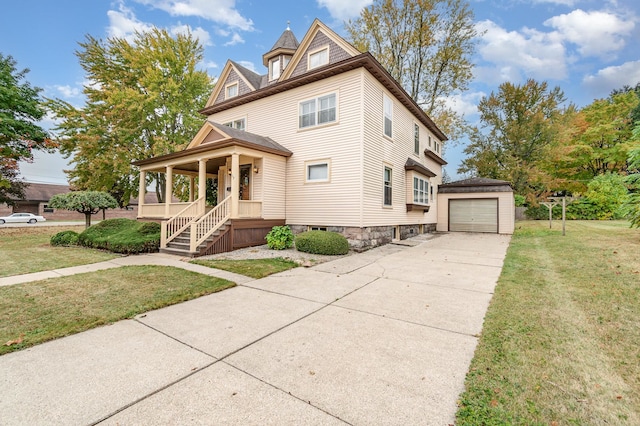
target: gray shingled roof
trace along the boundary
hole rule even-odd
[[[209,121],[210,124],[219,130],[230,136],[231,138],[248,143],[264,147],[269,149],[291,154],[293,153],[286,148],[271,139],[271,138],[262,136],[245,131],[236,129],[211,121]]]
[[[465,179],[449,183],[439,185],[438,190],[439,193],[467,193],[490,192],[513,192],[510,182],[506,181],[486,178],[475,177],[473,178]]]
[[[252,71],[233,61],[230,61],[237,70],[247,81],[249,81],[252,86],[256,89],[261,88],[262,76]]]
[[[413,170],[417,171],[426,176],[431,177],[435,177],[437,173],[435,173],[422,164],[418,162],[411,158],[408,158],[405,164],[405,170]]]
[[[295,50],[299,47],[299,43],[292,31],[290,29],[286,29],[277,41],[270,50],[269,52],[273,51],[280,48],[291,50]]]

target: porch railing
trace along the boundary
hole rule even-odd
[[[161,229],[161,247],[166,248],[168,243],[190,226],[192,222],[203,214],[205,210],[205,197],[201,197],[187,206],[170,219],[166,221],[163,221]]]
[[[228,196],[206,214],[196,221],[191,224],[190,241],[190,251],[195,252],[198,246],[203,243],[206,239],[222,226],[224,225],[231,215],[231,197]]]
[[[238,214],[239,218],[258,218],[262,217],[262,201],[244,200],[239,200],[238,205]]]
[[[143,204],[139,206],[139,210],[138,217],[157,218],[162,218],[166,217],[166,203],[150,203],[148,204]],[[172,216],[178,213],[186,207],[191,204],[188,202],[182,202],[180,203],[170,203],[169,210],[169,215]]]

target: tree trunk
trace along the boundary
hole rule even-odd
[[[91,225],[91,213],[85,213],[85,224],[87,230]]]

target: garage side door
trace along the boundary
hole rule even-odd
[[[498,199],[449,199],[449,230],[461,232],[475,232],[498,233]]]

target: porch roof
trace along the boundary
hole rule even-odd
[[[286,157],[290,157],[293,153],[274,141],[270,138],[262,136],[241,130],[236,129],[208,120],[207,124],[229,137],[209,142],[204,142],[197,146],[173,153],[158,156],[132,162],[133,165],[140,166],[152,164],[158,162],[180,158],[194,154],[235,146],[243,147]]]

